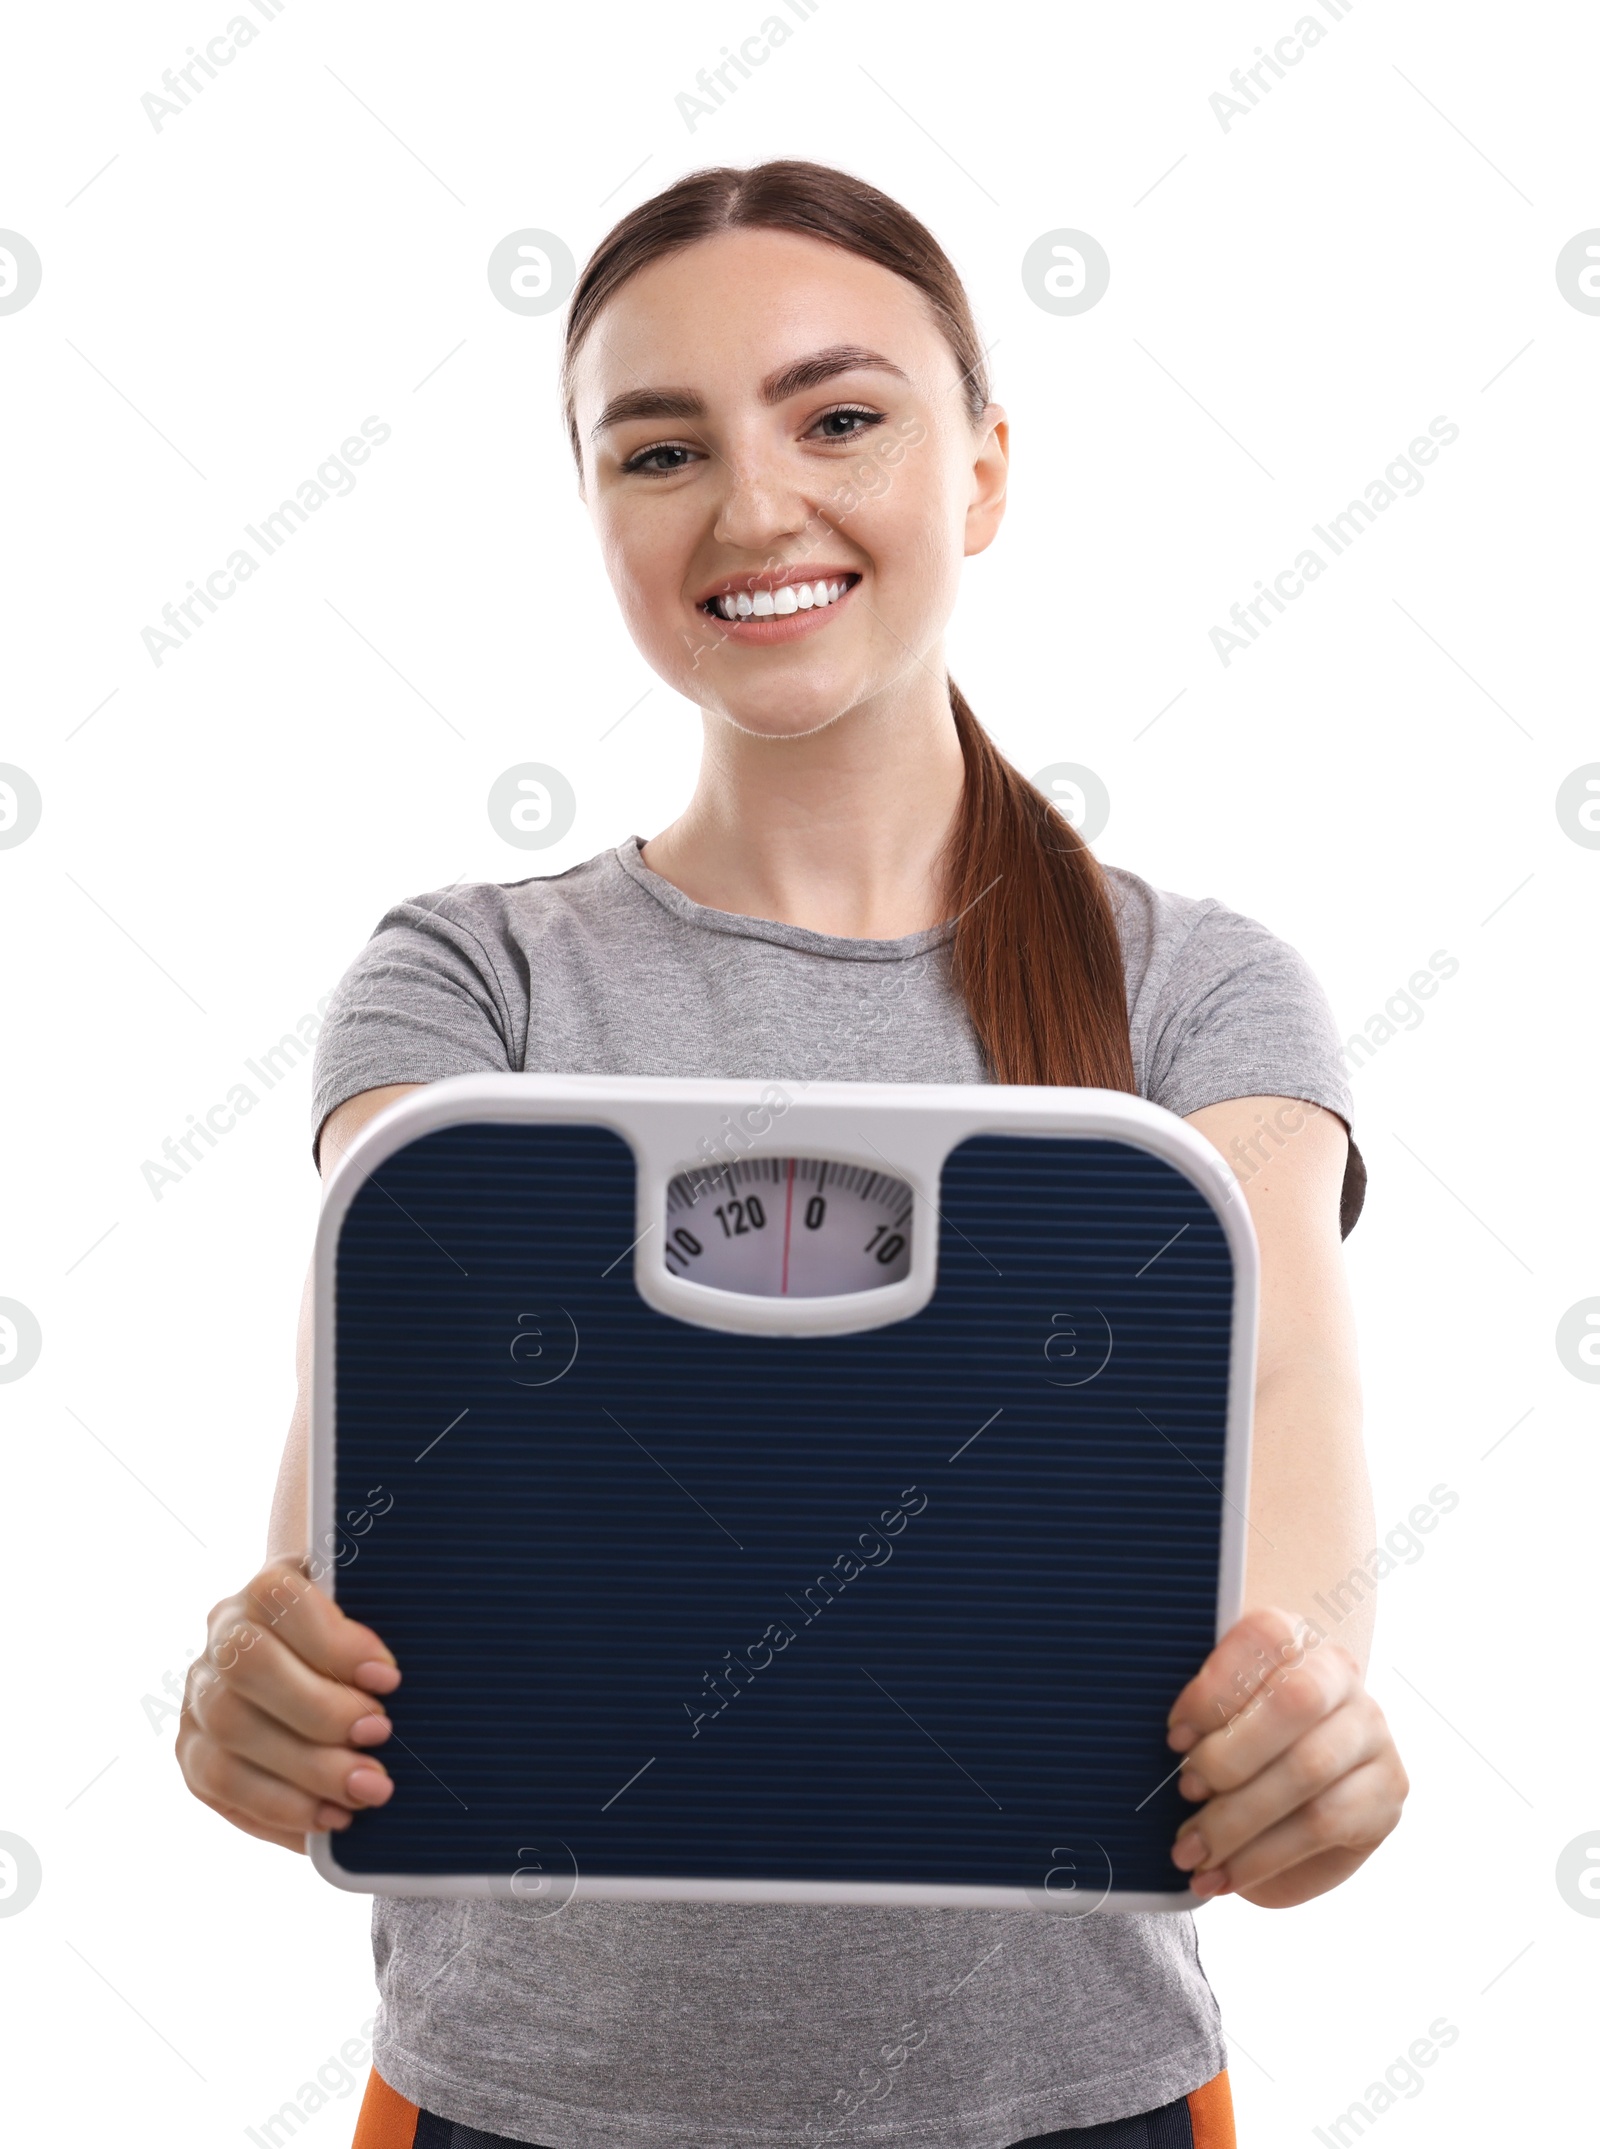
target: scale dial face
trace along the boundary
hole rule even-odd
[[[913,1190],[902,1180],[862,1165],[821,1158],[767,1157],[681,1173],[670,1182],[666,1197],[665,1262],[670,1274],[716,1289],[750,1295],[809,1297],[865,1292],[904,1280],[910,1269]]]

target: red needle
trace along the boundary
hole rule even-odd
[[[787,1164],[785,1221],[784,1225],[781,1294],[787,1294],[787,1289],[794,1168],[794,1160],[790,1158]]]

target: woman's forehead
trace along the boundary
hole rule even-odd
[[[579,403],[606,402],[633,385],[752,387],[814,351],[854,346],[882,354],[916,382],[938,367],[944,340],[919,289],[892,271],[837,246],[785,231],[740,229],[696,242],[641,269],[601,308],[574,367],[574,390]]]

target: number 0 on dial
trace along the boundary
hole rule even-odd
[[[913,1191],[904,1181],[864,1166],[827,1158],[747,1158],[718,1169],[698,1169],[678,1174],[667,1189],[665,1263],[671,1274],[714,1289],[753,1295],[812,1297],[864,1292],[903,1280],[910,1267]]]

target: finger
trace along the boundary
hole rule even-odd
[[[1252,1889],[1306,1860],[1340,1851],[1368,1853],[1392,1830],[1399,1818],[1400,1804],[1386,1759],[1377,1758],[1352,1771],[1283,1820],[1251,1840],[1227,1860],[1196,1877],[1198,1893]]]
[[[329,1675],[387,1693],[400,1682],[393,1655],[373,1629],[347,1616],[322,1589],[289,1561],[274,1561],[262,1570],[242,1592],[244,1617],[274,1634],[305,1661]]]
[[[200,1768],[201,1761],[215,1750],[204,1742],[184,1749],[180,1741],[180,1761],[188,1788],[197,1799],[241,1831],[289,1849],[304,1852],[306,1831],[290,1829],[286,1831],[269,1822],[262,1821],[242,1807],[234,1806],[202,1789],[197,1778],[204,1772],[210,1781],[210,1772]],[[348,1828],[354,1816],[348,1807],[329,1801],[315,1803],[313,1826],[317,1832],[338,1831]]]
[[[319,1799],[213,1743],[204,1740],[195,1747],[187,1770],[190,1786],[197,1796],[240,1826],[246,1822],[274,1831],[276,1838],[311,1833],[337,1824],[327,1817],[334,1811],[330,1802]]]
[[[272,1632],[241,1620],[230,1636],[224,1671],[213,1665],[202,1668],[194,1683],[194,1705],[200,1709],[213,1683],[221,1683],[244,1695],[270,1716],[302,1738],[321,1744],[373,1743],[385,1736],[389,1720],[381,1702],[354,1686],[317,1672]],[[358,1726],[367,1726],[361,1736],[352,1736]]]
[[[1184,1796],[1200,1797],[1236,1787],[1252,1779],[1319,1722],[1362,1691],[1359,1669],[1350,1654],[1339,1645],[1324,1642],[1295,1664],[1277,1668],[1255,1688],[1245,1708],[1188,1749],[1179,1783]]]
[[[1375,1757],[1387,1740],[1387,1729],[1376,1707],[1364,1694],[1315,1723],[1290,1748],[1244,1785],[1211,1798],[1180,1830],[1173,1851],[1174,1860],[1183,1870],[1196,1871],[1221,1863],[1354,1770]]]
[[[393,1792],[393,1782],[377,1757],[349,1746],[318,1744],[293,1734],[228,1683],[217,1681],[202,1689],[192,1712],[202,1733],[218,1746],[321,1800],[353,1808],[385,1804]]]

